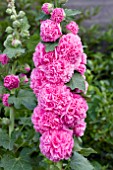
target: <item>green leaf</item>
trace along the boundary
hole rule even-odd
[[[94,149],[90,148],[83,148],[80,150],[80,154],[82,154],[84,156],[88,156],[93,153],[97,153]]]
[[[24,31],[29,29],[30,27],[30,25],[29,25],[27,17],[26,16],[22,19],[21,24],[21,31]]]
[[[66,85],[72,89],[70,90],[73,90],[77,88],[80,90],[85,91],[85,81],[81,74],[77,72],[75,72],[73,76],[70,81],[70,83],[69,81]]]
[[[38,43],[39,39],[39,33],[37,32],[38,33],[34,34],[31,36],[30,37],[27,41],[26,44],[29,51],[34,51],[35,48]]]
[[[50,15],[45,14],[44,12],[40,12],[39,16],[36,18],[36,21],[45,20],[50,18]]]
[[[13,147],[15,140],[12,136],[12,138],[9,138],[9,136],[6,132],[6,131],[0,129],[0,146],[1,146],[6,149],[11,150],[13,149]]]
[[[24,156],[24,158],[20,157],[16,158],[11,155],[5,154],[1,160],[1,167],[5,168],[3,169],[6,170],[32,170],[32,168],[30,164],[30,161],[27,156],[26,160]]]
[[[74,156],[73,154],[70,164],[71,169],[74,170],[94,170],[94,168],[88,160],[80,154],[76,152],[74,152]]]
[[[21,55],[19,54],[25,53],[25,49],[18,47],[19,48],[7,47],[4,51],[3,53],[7,54],[9,58],[11,58],[16,57]]]
[[[50,170],[60,170],[57,166],[53,165],[50,165]]]
[[[14,96],[10,96],[8,99],[8,103],[10,104],[14,104],[14,106],[16,109],[20,109],[21,105],[21,103],[22,101],[18,98]]]
[[[33,110],[36,105],[36,100],[35,96],[32,91],[27,90],[23,90],[21,89],[18,94],[18,97],[21,101],[22,105],[24,105],[27,109],[32,110]]]
[[[27,109],[32,110],[33,110],[36,105],[36,100],[35,96],[32,91],[27,90],[23,90],[21,89],[18,94],[17,97],[13,96],[9,97],[8,101],[10,104],[14,104],[14,105],[16,109],[20,109],[21,105],[25,106]]]
[[[66,9],[65,8],[66,17],[69,17],[74,16],[82,13],[78,10]]]
[[[44,43],[43,41],[43,43],[46,47],[46,52],[53,51],[54,50],[57,45],[58,47],[58,41],[57,41],[53,43]]]

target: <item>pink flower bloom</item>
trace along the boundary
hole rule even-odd
[[[82,64],[86,64],[87,62],[87,55],[84,53],[83,53],[81,58],[81,62]]]
[[[12,106],[8,103],[8,99],[10,95],[11,94],[3,94],[3,96],[2,101],[4,106],[8,107]]]
[[[71,33],[70,33],[66,35],[63,35],[59,42],[59,44],[57,50],[58,55],[59,53],[59,58],[62,59],[64,58],[66,60],[70,63],[75,65],[75,67],[79,66],[79,65],[81,61],[81,56],[83,52],[82,42],[81,41],[79,36],[77,35],[75,35]]]
[[[64,83],[69,82],[69,81],[71,78],[74,72],[74,65],[70,64],[66,61],[60,60],[55,60],[55,61],[46,65],[42,65],[34,69],[33,70],[31,74],[31,83],[30,87],[33,89],[34,93],[38,96],[38,94],[41,88],[42,89],[47,83],[50,84],[56,84],[56,85]]]
[[[80,137],[84,135],[84,132],[86,128],[86,122],[85,124],[84,120],[83,120],[79,122],[78,121],[74,128],[74,134],[78,137]]]
[[[45,51],[46,49],[45,45],[41,43],[40,43],[36,46],[35,51],[35,53],[33,55],[33,60],[35,67],[39,67],[37,66],[41,65],[45,64],[44,65],[48,63],[53,62],[53,60],[57,58],[57,55],[55,51],[47,52]]]
[[[31,75],[30,79],[31,77],[30,86],[34,92],[34,95],[35,93],[37,97],[39,92],[47,83],[47,81],[43,71],[38,67],[39,68],[34,68],[31,73]]]
[[[76,35],[78,32],[79,28],[77,24],[75,23],[77,22],[71,21],[66,27],[67,30],[72,31],[70,32]]]
[[[41,106],[44,110],[53,112],[53,114],[60,115],[64,114],[65,112],[65,115],[68,111],[68,107],[69,109],[70,104],[72,101],[72,95],[69,89],[64,85],[51,85],[47,84],[42,90],[40,90],[38,98],[38,101]]]
[[[64,83],[69,82],[74,72],[74,66],[75,65],[71,64],[65,60],[61,59],[63,60],[57,60],[49,64],[44,67],[43,66],[43,70],[45,74],[45,76],[49,83],[58,84],[63,82]]]
[[[63,21],[65,17],[65,13],[63,8],[55,8],[52,12],[51,16],[51,20],[57,22],[55,23],[59,23]]]
[[[77,122],[86,118],[86,113],[88,109],[88,107],[87,103],[84,98],[77,94],[73,94],[73,96],[71,100],[71,104],[70,104],[66,113],[62,114],[62,119],[64,122],[64,124],[70,128],[74,128],[75,124],[77,124]]]
[[[74,69],[77,71],[82,75],[84,75],[84,74],[86,71],[86,66],[84,64],[80,63],[80,65],[76,68]]]
[[[3,65],[7,64],[9,60],[8,56],[5,54],[0,54],[0,61],[2,64]]]
[[[22,78],[25,84],[26,83],[29,81],[29,80],[25,74],[23,73],[22,72],[19,76],[21,77],[19,78]]]
[[[53,4],[49,3],[44,3],[42,7],[42,11],[46,14],[50,14],[52,12],[53,8]]]
[[[32,121],[34,125],[34,129],[38,132],[43,133],[47,131],[53,129],[51,130],[56,129],[60,129],[64,126],[63,125],[61,121],[59,116],[50,111],[46,111],[39,106],[37,106],[34,110],[32,117]]]
[[[43,41],[46,42],[55,42],[62,34],[60,24],[55,23],[55,22],[48,19],[46,20],[41,22],[40,35]]]
[[[11,90],[15,88],[18,88],[19,86],[19,81],[20,83],[19,77],[12,74],[13,75],[7,75],[4,79],[4,87],[9,88],[7,89]]]
[[[43,134],[40,139],[40,146],[39,146],[42,153],[44,155],[49,159],[55,162],[57,162],[63,159],[69,159],[67,158],[71,157],[72,151],[74,145],[74,141],[72,137],[72,131],[68,130],[50,130],[52,131],[48,131],[44,133]]]

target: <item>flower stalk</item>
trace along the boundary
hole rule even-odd
[[[12,107],[10,107],[10,118],[9,131],[9,137],[11,137],[12,133],[14,130],[14,108]]]

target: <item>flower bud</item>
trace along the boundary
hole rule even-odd
[[[29,80],[25,74],[23,72],[22,74],[21,72],[20,77],[24,83],[27,83]]]
[[[20,22],[16,20],[16,21],[13,22],[13,27],[16,28],[20,27]]]
[[[19,47],[17,46],[21,45],[21,41],[17,39],[14,39],[12,42],[12,46],[15,47]]]
[[[7,37],[6,41],[11,42],[13,38],[13,37],[10,33]]]
[[[11,13],[12,15],[12,11],[9,7],[6,11],[6,13],[10,15]]]
[[[26,63],[24,68],[28,73],[30,70],[30,66],[27,64]]]
[[[15,15],[11,15],[10,19],[14,21],[16,20],[16,16]]]
[[[23,18],[25,16],[25,12],[24,11],[20,11],[18,15],[19,18]]]
[[[2,124],[5,125],[9,125],[10,124],[10,120],[7,118],[2,118]]]
[[[53,8],[53,4],[49,3],[44,3],[42,7],[42,11],[46,14],[50,14],[52,12]]]
[[[22,31],[20,35],[22,36],[20,37],[29,37],[30,33],[29,35],[29,31],[25,30],[27,31]]]
[[[13,31],[12,27],[8,26],[6,29],[6,32],[10,34],[10,33],[14,32]]]

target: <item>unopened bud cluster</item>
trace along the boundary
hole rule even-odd
[[[23,37],[24,38],[28,38],[29,36],[29,30],[25,28],[24,30],[23,28],[23,24],[27,24],[24,22],[28,22],[24,19],[26,19],[25,16],[25,12],[23,11],[19,11],[18,15],[15,8],[14,0],[10,0],[9,2],[8,0],[8,10],[7,8],[6,13],[10,15],[10,18],[12,22],[12,26],[8,26],[6,29],[6,32],[9,34],[4,43],[4,46],[7,47],[7,46],[16,48],[22,46]]]

